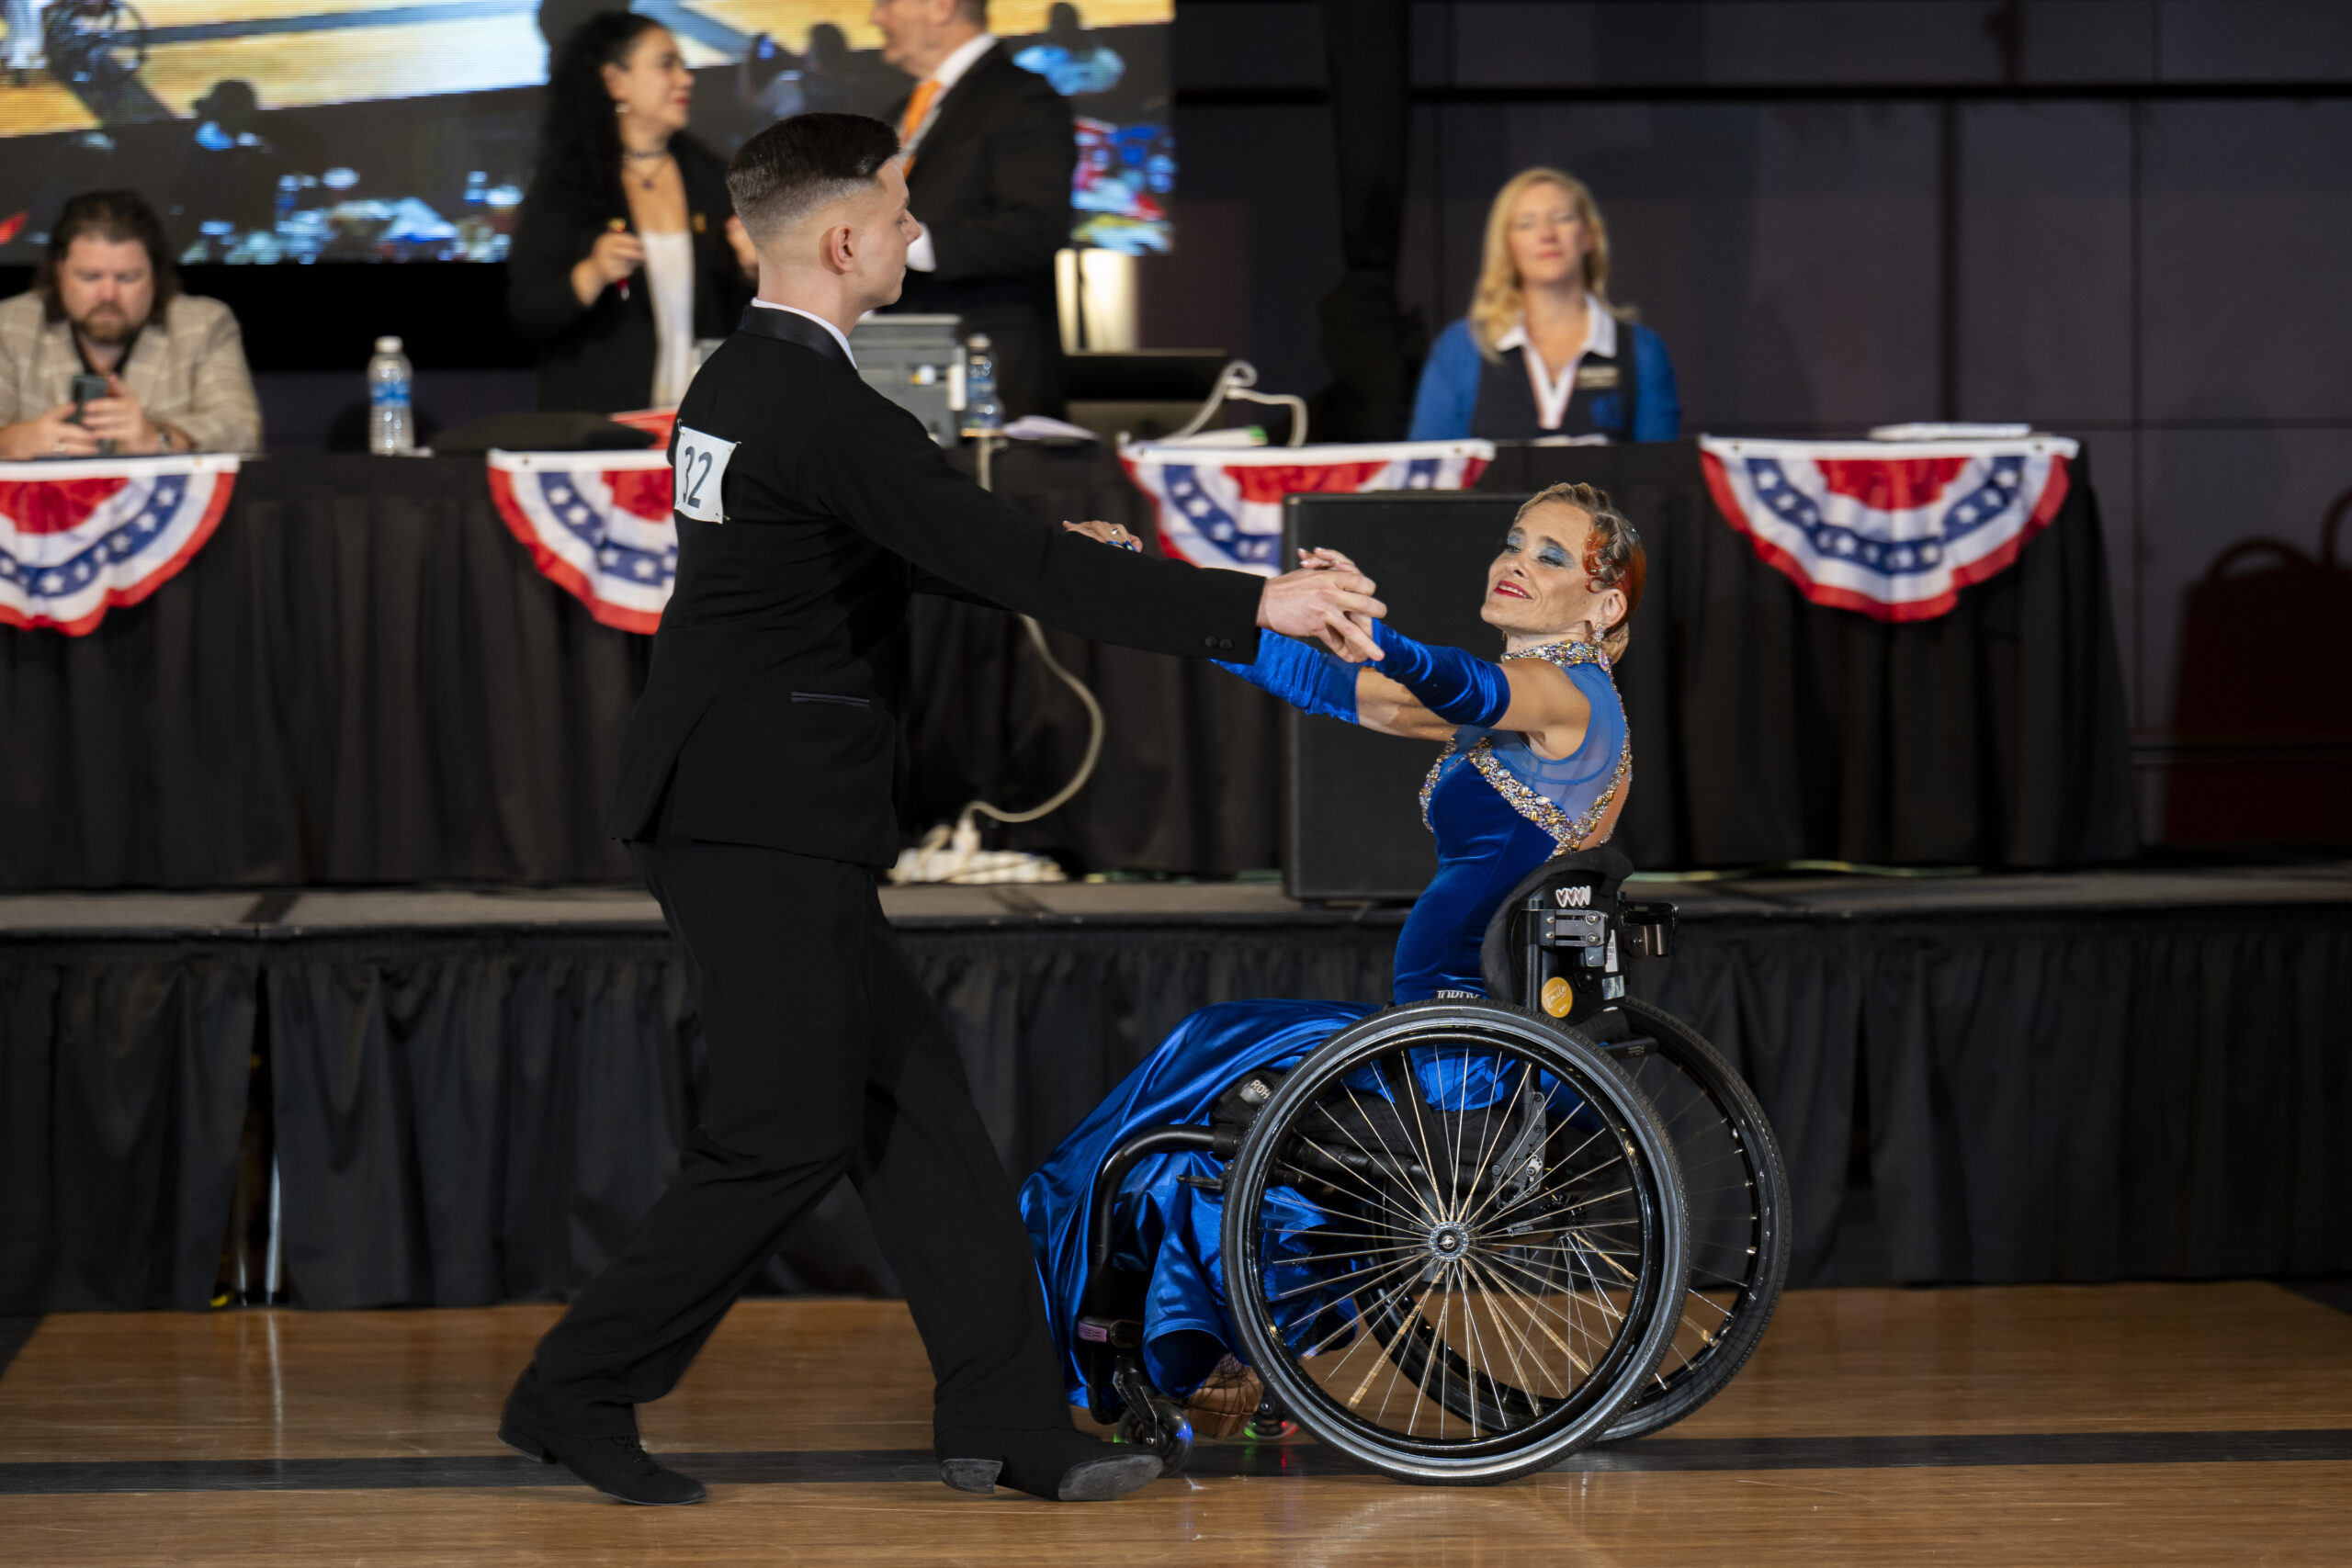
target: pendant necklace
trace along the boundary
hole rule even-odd
[[[644,152],[624,149],[624,159],[632,162],[655,161],[651,174],[638,175],[631,172],[640,189],[650,193],[655,188],[661,171],[661,161],[667,159],[670,155],[666,148]]]

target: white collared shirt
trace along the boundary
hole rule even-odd
[[[1494,343],[1498,354],[1513,347],[1521,347],[1537,406],[1539,428],[1549,430],[1560,429],[1575,389],[1577,374],[1584,355],[1594,355],[1614,358],[1617,353],[1617,321],[1597,297],[1589,291],[1585,295],[1588,315],[1588,333],[1583,347],[1554,377],[1549,373],[1538,351],[1527,336],[1523,316]]]
[[[999,41],[995,34],[984,30],[950,53],[928,80],[937,83],[937,90],[927,112],[923,125],[917,127],[913,145],[918,148],[931,123],[934,122],[948,95],[964,75]],[[927,227],[909,245],[906,265],[910,271],[931,272],[936,270],[937,263],[930,232]]]
[[[752,303],[754,307],[787,312],[801,316],[822,326],[837,342],[852,367],[856,367],[848,339],[834,323],[808,310],[755,298]]]
[[[937,83],[939,91],[933,101],[935,106],[998,40],[994,33],[984,30],[950,53],[929,79]]]

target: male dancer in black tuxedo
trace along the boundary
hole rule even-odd
[[[897,297],[912,228],[893,130],[863,117],[810,113],[769,127],[736,154],[728,186],[761,256],[760,298],[691,383],[673,442],[679,573],[624,746],[607,829],[625,840],[684,951],[708,1042],[709,1121],[690,1134],[679,1175],[614,1260],[541,1342],[506,1404],[500,1437],[628,1502],[694,1503],[703,1486],[654,1462],[638,1444],[633,1406],[671,1391],[739,1292],[797,1223],[843,1173],[856,1183],[923,1338],[937,1380],[933,1438],[948,1485],[986,1493],[997,1481],[1044,1498],[1089,1501],[1125,1495],[1158,1474],[1159,1461],[1075,1431],[1015,1196],[973,1105],[950,1034],[880,913],[875,877],[899,851],[892,794],[900,761],[894,719],[876,699],[872,656],[917,591],[958,593],[1033,614],[1081,636],[1155,651],[1250,661],[1261,626],[1320,641],[1350,660],[1376,655],[1355,617],[1380,615],[1371,581],[1349,571],[1298,572],[1270,581],[1145,558],[1032,520],[957,474],[915,420],[863,383],[844,334],[865,311]]]

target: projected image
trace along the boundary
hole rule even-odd
[[[530,173],[550,42],[601,8],[594,0],[0,0],[0,262],[31,262],[46,241],[48,221],[77,190],[136,187],[163,210],[185,262],[502,260]],[[1080,152],[1072,193],[1073,243],[1138,253],[1170,248],[1167,205],[1177,170],[1167,115],[1166,35],[1174,0],[993,0],[989,22],[1020,63],[1072,100]],[[678,39],[696,80],[693,132],[723,155],[775,118],[822,108],[886,115],[911,85],[876,53],[880,39],[858,0],[640,0],[631,8],[663,22]]]

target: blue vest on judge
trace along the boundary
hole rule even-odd
[[[1593,332],[1567,387],[1564,404],[1554,410],[1543,407],[1530,374],[1523,334],[1516,326],[1498,340],[1497,361],[1481,355],[1466,319],[1455,321],[1441,334],[1422,371],[1409,438],[1415,440],[1475,438],[1525,442],[1546,436],[1601,434],[1616,442],[1672,440],[1679,434],[1680,415],[1673,369],[1660,339],[1646,328],[1600,313],[1597,300]]]

